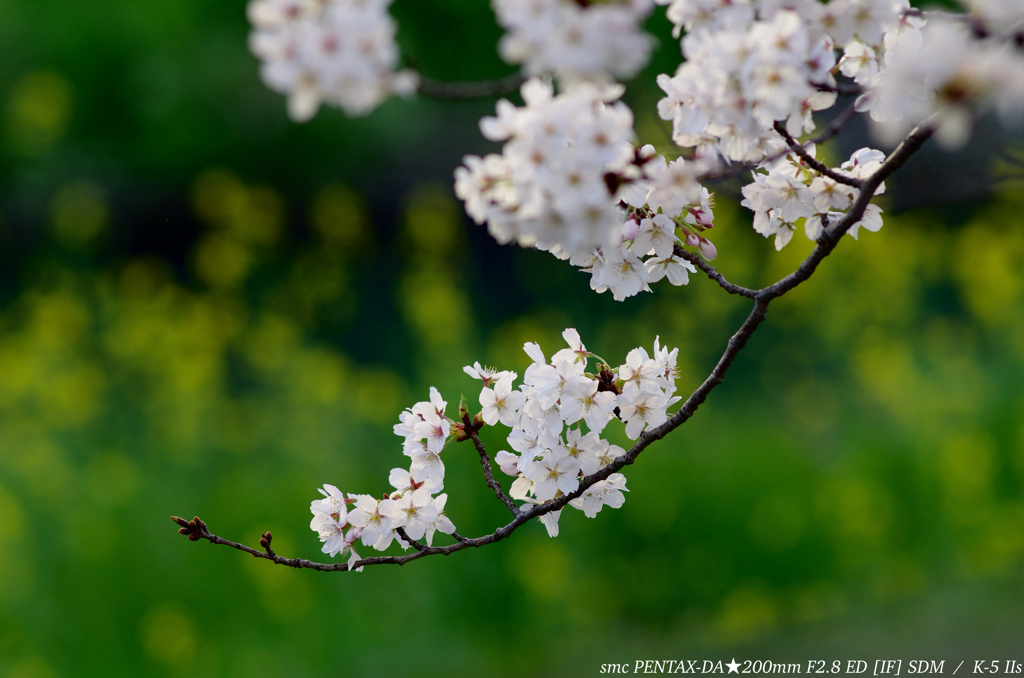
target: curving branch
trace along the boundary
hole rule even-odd
[[[809,278],[821,262],[837,246],[840,239],[848,230],[862,218],[865,210],[879,185],[906,162],[934,134],[934,129],[926,121],[911,131],[908,135],[875,173],[863,181],[860,193],[847,214],[826,229],[818,239],[816,247],[792,274],[759,291],[758,298],[774,299],[788,292]]]
[[[464,100],[486,98],[513,93],[518,90],[526,78],[519,73],[515,73],[501,78],[491,80],[475,82],[442,82],[427,78],[421,78],[418,93],[424,96],[441,100]]]
[[[773,128],[785,139],[790,149],[795,153],[810,167],[820,174],[828,177],[839,183],[851,186],[860,189],[862,184],[861,180],[835,171],[820,161],[811,156],[807,151],[804,144],[801,144],[792,137],[781,122],[776,121]]]
[[[811,144],[821,144],[835,137],[845,126],[850,120],[856,111],[856,102],[852,102],[828,124],[819,135],[799,144],[802,149]],[[720,182],[730,179],[755,166],[755,163],[745,162],[718,172],[711,173],[700,176],[696,179],[703,184]],[[759,163],[770,163],[788,154],[792,150],[788,149],[769,156]]]
[[[463,429],[467,437],[472,440],[480,456],[480,461],[487,486],[493,489],[497,497],[507,506],[514,516],[518,516],[520,511],[502,489],[499,483],[494,479],[490,462],[490,457],[478,434],[484,423],[471,421],[468,412],[462,412]]]
[[[685,249],[678,242],[674,247],[673,254],[677,257],[684,259],[692,264],[703,272],[712,280],[729,293],[749,298],[756,298],[758,292],[732,283],[725,279],[725,277],[698,255]]]
[[[837,82],[833,84],[813,82],[810,84],[822,92],[833,92],[841,96],[859,96],[865,92],[864,88],[854,82]]]
[[[844,234],[861,219],[878,186],[920,149],[934,131],[926,122],[914,129],[873,175],[862,181],[861,192],[845,216],[827,228],[819,238],[815,248],[795,271],[771,285],[755,291],[733,285],[702,260],[699,268],[726,290],[754,300],[753,308],[738,329],[729,339],[722,355],[709,375],[664,424],[644,432],[629,450],[595,473],[580,479],[578,490],[524,511],[516,508],[494,480],[490,470],[489,456],[476,434],[481,425],[469,420],[468,412],[462,415],[466,439],[472,439],[479,453],[487,484],[494,489],[497,497],[513,511],[514,519],[490,534],[470,540],[453,533],[456,543],[446,546],[428,546],[410,539],[400,527],[396,532],[416,551],[405,555],[362,558],[353,563],[353,569],[374,565],[390,564],[401,565],[429,555],[448,555],[464,549],[481,547],[504,539],[530,520],[563,508],[571,501],[581,496],[595,484],[633,463],[644,449],[667,435],[692,417],[714,389],[723,382],[729,367],[765,318],[770,301],[790,291],[811,277],[819,264],[835,249]],[[192,521],[171,517],[182,528],[178,530],[192,541],[203,539],[215,544],[225,545],[280,565],[324,571],[344,571],[349,569],[348,563],[321,563],[302,559],[281,557],[270,549],[270,533],[264,533],[260,541],[263,551],[224,539],[209,532],[206,524],[197,516]]]

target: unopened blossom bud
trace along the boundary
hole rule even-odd
[[[705,228],[713,228],[712,216],[703,209],[697,208],[689,210],[696,220],[697,224]]]
[[[717,251],[714,245],[708,240],[701,238],[699,246],[700,253],[706,260],[711,261],[717,257]]]
[[[701,243],[701,238],[694,234],[687,231],[686,240],[688,246],[695,247],[699,247]]]
[[[631,215],[630,219],[625,222],[622,233],[622,240],[632,240],[636,238],[639,230],[639,224],[635,217]]]

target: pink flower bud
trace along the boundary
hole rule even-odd
[[[632,217],[625,222],[622,233],[622,240],[631,240],[635,239],[638,233],[639,223]]]
[[[709,228],[713,227],[712,216],[701,208],[691,209],[691,213],[699,224],[705,228]]]
[[[710,261],[714,260],[717,256],[717,251],[714,245],[708,240],[702,238],[699,247],[700,252],[704,259]]]
[[[686,241],[688,246],[695,247],[700,247],[701,239],[696,235],[692,233],[687,232],[686,237]]]

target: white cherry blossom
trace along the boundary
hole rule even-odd
[[[255,29],[250,37],[251,51],[262,60],[261,75],[267,86],[288,96],[288,112],[293,121],[307,121],[315,115],[322,104],[337,105],[350,115],[363,115],[370,112],[392,94],[409,95],[415,91],[419,78],[411,71],[396,71],[398,52],[394,39],[397,26],[387,11],[392,0],[252,0],[247,11]]]

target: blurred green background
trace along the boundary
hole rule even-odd
[[[382,492],[389,468],[407,463],[391,425],[434,384],[453,406],[464,393],[474,406],[479,387],[459,369],[475,360],[523,372],[527,339],[554,351],[563,327],[578,327],[588,347],[614,361],[655,337],[681,347],[682,393],[700,383],[748,307],[703,279],[619,303],[588,291],[588,278],[544,253],[499,247],[467,220],[451,192],[451,173],[464,153],[488,151],[475,126],[494,102],[392,101],[364,120],[325,110],[303,127],[286,121],[284,100],[263,88],[246,45],[245,2],[2,0],[0,15],[0,676],[43,678],[54,676],[592,675],[605,663],[651,659],[1003,658],[1019,648],[1024,618],[1024,237],[1018,232],[1024,192],[1012,172],[992,182],[990,154],[933,155],[906,169],[913,181],[890,185],[885,229],[844,243],[811,283],[772,305],[770,317],[697,417],[630,467],[626,505],[591,519],[567,510],[558,540],[534,524],[490,548],[350,575],[295,571],[179,537],[167,516],[199,514],[220,535],[252,544],[269,528],[278,553],[321,558],[307,505],[325,481],[352,492]],[[484,0],[395,1],[407,59],[438,80],[482,79],[511,72],[494,54],[498,30]],[[810,248],[801,235],[780,255],[753,232],[734,185],[720,186],[715,235],[721,271],[743,285],[765,284],[791,270]],[[483,485],[474,450],[457,444],[446,451],[448,512],[464,536],[484,534],[507,518]],[[662,46],[628,93],[642,141],[668,146],[667,127],[654,114],[653,74],[672,70],[678,56],[662,9],[649,21]],[[862,145],[856,125],[834,159]],[[499,430],[483,434],[494,453],[504,445]],[[985,127],[976,139],[1001,139]]]

